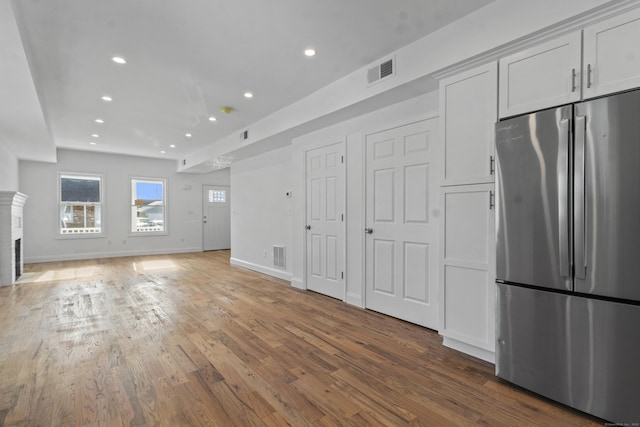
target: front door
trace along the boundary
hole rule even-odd
[[[307,151],[306,156],[306,279],[307,289],[312,290],[344,301],[345,296],[344,267],[344,201],[345,188],[344,143],[338,143]]]
[[[367,308],[436,330],[438,326],[437,272],[438,266],[438,225],[431,220],[430,211],[437,203],[436,174],[434,170],[435,146],[437,139],[437,118],[387,130],[366,136],[366,176],[365,281],[365,304]]]
[[[203,246],[205,251],[211,250],[230,249],[230,187],[226,186],[219,186],[203,185],[203,224],[204,244]]]

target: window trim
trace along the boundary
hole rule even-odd
[[[107,234],[106,227],[106,223],[105,176],[102,174],[78,172],[58,172],[57,181],[57,191],[56,195],[57,199],[55,206],[56,210],[55,222],[56,226],[55,239],[80,239],[105,238]],[[100,206],[100,233],[75,233],[63,234],[61,231],[60,220],[61,222],[60,213],[63,205],[68,205],[69,203],[62,203],[62,189],[61,180],[63,176],[77,177],[80,178],[85,177],[94,178],[98,178],[100,183],[100,203],[80,203],[80,205],[87,206]]]
[[[168,179],[163,177],[133,176],[129,176],[129,198],[127,203],[128,215],[128,236],[131,237],[158,236],[165,236],[169,235],[168,226]],[[133,231],[131,226],[132,222],[133,192],[133,180],[139,181],[156,182],[162,182],[163,188],[163,195],[164,231]]]

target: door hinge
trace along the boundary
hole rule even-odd
[[[489,196],[489,209],[492,210],[494,209],[495,205],[495,199],[494,201],[495,196],[493,191],[491,190],[490,189]]]
[[[344,222],[344,214],[341,214],[341,221]]]
[[[341,279],[344,279],[344,272],[341,272]]]
[[[343,165],[344,161],[344,156],[341,156],[341,162]]]
[[[490,158],[490,175],[493,175],[495,172],[495,160],[493,155],[491,155]]]

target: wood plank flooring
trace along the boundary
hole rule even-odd
[[[556,404],[505,383],[494,376],[492,365],[443,347],[438,333],[373,312],[362,310],[318,294],[294,290],[286,282],[229,265],[229,251],[162,256],[133,257],[27,265],[21,284],[0,288],[0,426],[463,426],[467,425],[506,426],[528,425],[561,426],[602,425],[602,421]]]

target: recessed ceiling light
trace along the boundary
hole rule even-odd
[[[164,154],[167,152],[165,150],[161,150],[160,153]]]
[[[126,64],[127,62],[124,58],[116,56],[115,56],[111,58],[112,61],[118,64]]]
[[[91,136],[95,138],[99,138],[99,135],[97,134],[92,134]]]
[[[185,137],[190,138],[192,137],[192,134],[191,133],[187,133],[186,132]]]
[[[110,96],[106,95],[101,97],[102,100],[108,102],[112,101],[112,98]]]
[[[88,144],[92,145],[96,145],[98,143],[94,142],[91,142]]]
[[[99,118],[95,119],[95,122],[101,124],[105,123],[104,122],[104,120]]]
[[[305,48],[304,54],[309,57],[315,56],[317,52],[316,51],[315,49],[311,48],[307,48],[306,50]]]
[[[175,144],[172,144],[168,147],[173,148],[177,147],[176,146]]]
[[[245,92],[244,95],[245,98],[252,98],[254,96],[252,92]]]
[[[217,120],[216,117],[212,116],[211,115],[208,119],[209,121],[214,122]]]

